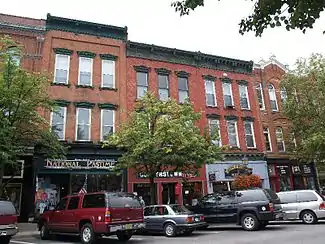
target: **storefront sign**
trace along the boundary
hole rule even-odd
[[[215,182],[216,180],[216,176],[215,172],[211,173],[210,171],[209,176],[209,181],[211,182]]]
[[[248,168],[247,166],[239,164],[235,164],[224,170],[225,176],[226,179],[233,178],[240,175],[248,175],[252,174],[252,168]]]
[[[200,175],[197,173],[198,174],[192,173],[176,172],[172,171],[165,171],[163,172],[156,172],[156,178],[190,178],[198,177]],[[138,173],[137,176],[139,178],[149,178],[147,174],[143,173]]]
[[[300,165],[294,165],[293,167],[292,165],[292,170],[293,174],[301,174],[301,170],[299,166]]]
[[[280,175],[289,175],[289,167],[287,166],[277,166],[277,167],[279,171]]]
[[[303,173],[306,174],[311,174],[312,172],[311,171],[311,167],[308,165],[303,165]]]
[[[117,161],[113,159],[95,159],[97,160],[89,159],[79,159],[69,160],[51,159],[47,159],[44,167],[50,169],[105,169],[109,170],[113,169]]]

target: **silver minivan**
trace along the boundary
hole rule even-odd
[[[289,191],[276,193],[280,198],[282,210],[284,213],[284,220],[293,220],[300,219],[306,224],[315,224],[320,219],[325,219],[325,200],[323,196],[314,190],[299,190],[295,191]]]

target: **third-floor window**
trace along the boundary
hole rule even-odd
[[[146,72],[138,72],[140,71],[136,72],[137,86],[137,99],[139,99],[145,95],[148,91],[148,73]]]
[[[270,100],[270,103],[272,111],[278,111],[278,107],[276,95],[276,91],[273,85],[271,84],[269,84],[268,87],[269,96]]]
[[[232,91],[232,87],[231,83],[225,82],[223,82],[222,85],[223,89],[224,105],[226,107],[233,107],[233,100]]]
[[[115,88],[115,61],[113,60],[102,60],[102,81],[101,86],[107,88]]]
[[[240,102],[241,108],[244,109],[250,109],[250,106],[248,92],[248,86],[246,85],[239,85]]]
[[[158,74],[158,87],[159,99],[162,101],[167,101],[169,98],[169,76],[167,75]]]
[[[205,80],[205,84],[206,100],[206,104],[207,106],[211,106],[213,107],[217,106],[215,90],[215,85],[214,81],[210,80]]]
[[[54,77],[54,83],[67,84],[68,84],[69,75],[70,55],[56,54],[55,66]]]
[[[93,63],[93,59],[91,58],[83,57],[79,57],[79,76],[78,85],[87,86],[92,86],[92,81]]]
[[[260,82],[256,87],[257,95],[259,104],[259,108],[262,110],[264,110],[265,109],[264,98],[262,85]]]
[[[190,98],[189,97],[188,80],[186,77],[178,77],[178,85],[179,101],[180,103],[184,103],[186,99]]]

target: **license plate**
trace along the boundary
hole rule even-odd
[[[126,224],[125,227],[126,230],[128,230],[132,229],[133,225],[131,224]]]

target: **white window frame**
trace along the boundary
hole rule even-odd
[[[101,68],[102,68],[101,71],[101,87],[106,88],[113,88],[113,90],[116,86],[116,81],[115,79],[116,75],[115,77],[116,65],[115,67],[116,63],[115,60],[113,60],[103,59],[101,65],[102,65]],[[113,68],[113,75],[112,73],[113,79],[113,85],[112,87],[108,86],[105,86],[104,83],[104,74],[103,70],[104,72],[103,66],[104,68],[104,63],[109,61],[110,62],[112,62]]]
[[[209,80],[210,79],[206,79],[204,80],[205,88],[205,95],[211,94],[213,93],[207,93],[207,87],[206,83],[209,82],[213,83],[212,84],[214,99],[214,105],[209,105],[208,102],[207,98],[206,100],[206,106],[213,107],[217,107],[216,91],[215,90],[215,81]]]
[[[67,113],[67,107],[63,106],[61,106],[59,107],[64,109],[63,127],[63,138],[59,138],[58,140],[65,140],[66,137],[65,132],[66,134],[66,129]],[[53,114],[56,112],[52,111],[51,110],[50,119],[50,125],[52,129],[53,121]]]
[[[240,145],[239,139],[238,135],[238,132],[237,121],[231,120],[227,120],[227,128],[228,138],[229,146],[233,148],[234,147],[238,147],[239,149]],[[236,141],[236,146],[230,145],[229,129],[229,123],[234,123],[235,125]]]
[[[277,127],[275,128],[276,138],[277,148],[278,152],[286,152],[285,140],[284,139],[283,128],[281,127]],[[279,151],[278,146],[279,141],[278,140],[278,135],[277,137],[278,133],[278,129],[281,129],[282,141],[283,149],[284,149],[283,151]]]
[[[263,128],[263,140],[265,138],[264,133],[265,135],[264,131],[267,131],[269,143],[270,145],[270,150],[268,150],[266,149],[267,152],[272,152],[273,151],[271,138],[270,133],[270,131],[268,127],[264,127],[266,128]],[[266,146],[266,141],[265,144]]]
[[[78,76],[78,85],[85,86],[92,86],[93,82],[93,58],[83,57],[79,57],[79,61]],[[81,60],[83,59],[87,59],[91,60],[90,75],[90,84],[84,85],[86,84],[80,84],[80,76],[81,68],[80,70],[81,66]]]
[[[183,77],[179,76],[181,77],[177,77],[178,93],[178,102],[180,103],[184,103],[184,101],[180,101],[180,92],[185,92],[187,93],[187,97],[188,101],[190,99],[189,94],[189,84],[188,77]],[[186,80],[186,84],[187,88],[186,90],[179,89],[179,81],[180,79],[184,79]]]
[[[264,95],[263,90],[262,83],[259,83],[256,88],[258,94],[259,93],[260,91],[262,102],[262,107],[260,107],[260,110],[265,110],[265,106]],[[258,100],[259,106],[260,106],[259,100]],[[258,96],[257,94],[257,99],[258,97]]]
[[[21,166],[20,175],[14,176],[12,176],[14,177],[5,175],[4,174],[3,179],[12,179],[10,178],[15,179],[22,179],[24,175],[24,160],[17,160],[17,163],[20,164],[21,164]]]
[[[113,129],[113,133],[115,133],[115,112],[117,111],[110,109],[101,109],[101,123],[100,127],[101,125],[100,130],[100,141],[104,141],[103,138],[103,126],[104,128],[103,121],[103,112],[106,111],[112,111],[113,113],[113,121],[112,125]]]
[[[136,99],[140,99],[144,96],[139,96],[138,91],[138,87],[146,87],[147,89],[146,93],[150,92],[149,91],[149,86],[148,77],[149,73],[148,72],[140,71],[136,71]],[[137,73],[142,73],[146,74],[146,86],[140,85],[138,83],[137,77]]]
[[[255,149],[256,147],[255,135],[254,124],[252,121],[245,121],[244,123],[244,127],[245,139],[247,148],[251,149]],[[252,134],[248,136],[252,136],[253,140],[253,147],[249,147],[247,144],[247,141],[246,136],[249,134],[246,134],[246,130],[245,125],[248,124],[249,124],[251,128]]]
[[[232,83],[228,82],[223,82],[222,85],[223,96],[224,104],[225,108],[226,106],[224,97],[225,95],[225,89],[224,85],[229,85],[230,87],[230,92],[232,105],[230,106],[234,107],[233,91],[232,90]]]
[[[273,101],[271,98],[271,93],[274,93],[275,100],[274,100],[276,105],[276,109],[273,109],[271,106],[272,111],[276,112],[279,111],[278,103],[277,101],[276,90],[274,86],[275,85],[269,84],[268,86],[268,90],[270,102],[270,107],[271,105],[271,101]],[[271,90],[270,87],[270,86],[272,87],[272,91],[269,90]]]
[[[70,61],[71,57],[70,55],[60,54],[56,54],[55,57],[55,63],[54,72],[53,83],[58,84],[68,84],[69,82],[69,77],[70,65]],[[68,58],[67,76],[67,78],[66,82],[58,82],[54,79],[56,79],[57,68],[57,64],[58,56],[63,56]]]
[[[164,101],[168,101],[170,98],[170,80],[169,75],[162,74],[158,74],[158,92],[159,100]],[[159,78],[160,76],[165,78],[167,82],[167,88],[160,88],[159,83]],[[160,90],[167,90],[168,94],[168,99],[166,100],[162,100],[160,94]]]
[[[76,110],[76,121],[75,136],[75,140],[78,141],[91,141],[91,130],[92,114],[92,109],[90,108],[85,108],[77,107]],[[77,136],[78,134],[78,122],[79,110],[81,109],[85,109],[89,110],[89,136],[88,140],[78,140]]]
[[[217,146],[221,147],[222,145],[221,131],[220,126],[220,121],[221,120],[217,119],[210,118],[208,119],[209,131],[211,137],[211,125],[212,123],[210,122],[215,121],[217,122],[218,129],[219,143],[219,145]]]
[[[248,106],[248,108],[242,108],[241,103],[240,105],[242,110],[249,110],[251,109],[250,105],[249,96],[248,89],[248,85],[239,85],[239,95],[241,100],[241,95],[240,88],[243,87],[244,87],[246,95],[247,102]]]

